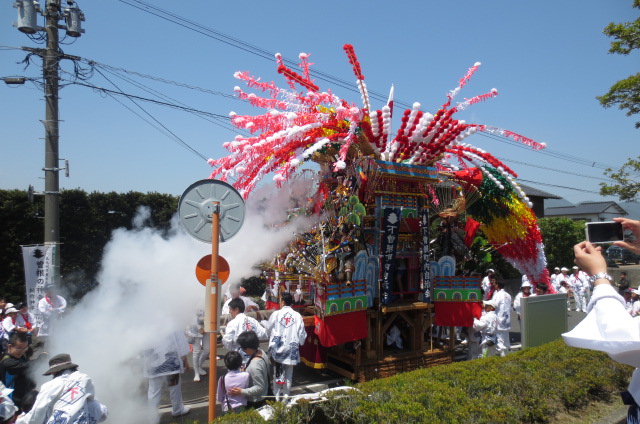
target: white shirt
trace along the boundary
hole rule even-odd
[[[581,271],[579,271],[577,275],[572,273],[569,279],[569,284],[573,289],[575,293],[586,293],[589,287],[588,278],[587,274]]]
[[[481,284],[481,286],[483,290],[483,300],[487,300],[487,297],[489,293],[490,289],[490,283],[489,276],[485,276],[482,281]]]
[[[242,299],[245,305],[245,311],[247,311],[250,306],[254,306],[257,311],[260,307],[253,301],[249,298],[244,296],[239,296],[240,299]],[[230,298],[225,301],[221,311],[221,315],[226,315],[230,313],[229,310],[229,304],[232,299],[233,298]]]
[[[19,312],[17,315],[16,322],[16,326],[21,328],[23,327],[27,327],[26,323],[29,322],[31,326],[31,330],[35,329],[36,327],[36,323],[35,318],[33,314],[27,311],[25,314]]]
[[[237,341],[238,336],[243,332],[248,331],[254,331],[260,340],[267,340],[268,336],[266,331],[258,321],[253,318],[247,316],[243,313],[239,313],[235,318],[228,322],[222,341],[223,345],[229,350],[236,350],[240,347]]]
[[[486,344],[487,341],[496,335],[498,323],[498,318],[494,310],[489,312],[483,312],[483,313],[480,319],[474,318],[473,329],[481,332],[481,344]]]
[[[513,303],[513,307],[518,315],[522,314],[521,313],[521,300],[524,296],[525,297],[523,292],[519,292],[516,296]],[[527,297],[535,296],[535,294],[529,294],[529,296]]]
[[[633,318],[625,309],[625,301],[617,292],[615,288],[608,284],[600,284],[594,288],[591,300],[587,307],[588,314],[573,330],[562,335],[566,343],[570,346],[606,352],[613,359],[618,362],[636,367],[631,379],[628,389],[636,403],[640,403],[640,357],[640,317]]]
[[[307,336],[303,320],[301,315],[289,306],[284,306],[283,308],[273,313],[270,317],[266,326],[270,336],[269,346],[268,351],[271,358],[278,363],[290,365],[294,365],[300,362],[299,346],[304,344]]]
[[[498,330],[510,330],[511,305],[512,301],[511,296],[503,289],[494,292],[492,299],[496,301],[498,306],[495,311],[498,318]]]
[[[38,304],[38,309],[42,316],[43,320],[42,326],[39,331],[39,336],[49,336],[50,330],[51,320],[59,317],[65,311],[67,304],[66,300],[62,296],[56,295],[51,298],[43,297]]]
[[[2,322],[2,328],[4,336],[4,338],[8,340],[10,336],[10,332],[17,328],[16,327],[16,326],[13,322],[13,318],[12,320],[11,316],[6,316]]]
[[[184,372],[183,362],[182,358],[190,353],[190,348],[182,332],[175,331],[167,336],[156,346],[143,352],[144,367],[143,372],[144,376],[149,378],[182,373]]]
[[[16,424],[52,424],[60,422],[75,424],[101,422],[107,418],[108,411],[106,406],[95,400],[95,390],[91,379],[85,374],[78,371],[73,372],[69,371],[43,384],[38,394],[33,407],[29,413],[17,419]]]

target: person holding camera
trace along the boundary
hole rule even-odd
[[[563,334],[563,338],[568,345],[581,348],[602,351],[618,362],[636,367],[627,392],[623,393],[623,403],[630,405],[628,415],[627,422],[638,422],[640,418],[640,409],[638,405],[640,398],[640,321],[632,317],[626,310],[624,300],[612,284],[612,278],[607,273],[607,264],[600,247],[589,242],[584,241],[574,246],[575,263],[583,269],[589,276],[589,281],[594,287],[591,300],[587,306],[588,316],[570,332]],[[623,229],[631,232],[634,237],[624,241],[617,241],[613,244],[640,254],[640,221],[623,218],[614,218],[614,221],[621,222]]]

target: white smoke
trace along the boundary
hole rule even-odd
[[[76,364],[93,379],[96,389],[96,397],[110,408],[109,423],[146,422],[146,395],[139,354],[161,340],[172,331],[181,330],[194,321],[196,309],[204,304],[205,288],[196,280],[195,267],[200,258],[211,253],[211,245],[197,241],[185,232],[176,215],[168,235],[141,225],[148,221],[149,211],[142,208],[135,220],[136,229],[129,231],[121,229],[115,231],[104,252],[98,287],[83,298],[79,304],[68,310],[63,320],[56,323],[55,333],[47,349],[50,356],[60,353],[69,353]],[[231,274],[227,284],[258,273],[254,267],[261,262],[270,259],[287,244],[297,229],[290,226],[271,229],[274,220],[282,223],[293,203],[305,203],[306,199],[291,198],[292,193],[300,194],[306,192],[292,187],[257,196],[260,202],[248,202],[244,226],[232,239],[220,245],[220,254],[229,262]],[[295,227],[308,227],[314,223],[304,218]],[[42,370],[38,370],[39,386],[42,382]]]

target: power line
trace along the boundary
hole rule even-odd
[[[202,25],[173,13],[140,0],[119,0],[120,2],[175,24],[226,44],[237,48],[254,55],[268,60],[273,61],[275,52],[271,52],[215,30]],[[331,75],[316,69],[311,69],[310,74],[316,78],[353,92],[358,94],[359,92],[354,83]],[[388,95],[368,89],[369,97],[386,103]],[[413,107],[409,103],[396,99],[395,104],[408,108]],[[284,63],[290,66],[297,66],[296,61],[283,57]]]
[[[534,167],[539,169],[543,169],[564,174],[574,175],[580,177],[599,180],[608,182],[613,180],[607,178],[597,177],[589,175],[581,174],[559,169],[541,166],[537,164],[533,164],[506,158],[498,157],[496,158],[506,162],[516,163],[522,165]]]
[[[207,27],[169,11],[160,8],[141,0],[119,0],[120,2],[128,5],[172,23],[201,34],[265,59],[273,61],[274,53],[231,36]],[[593,168],[604,169],[614,167],[588,159],[581,158],[549,149],[537,151],[537,153]],[[352,82],[347,81],[316,69],[311,69],[310,74],[317,78],[354,92],[359,93]],[[530,149],[530,147],[520,144],[512,140],[486,133],[480,133],[480,135],[512,144],[519,148]],[[387,95],[368,89],[369,96],[386,103]],[[406,108],[412,108],[411,104],[397,99],[395,103]],[[296,62],[283,57],[283,61],[290,66],[296,66]]]
[[[171,138],[178,144],[195,154],[207,162],[208,158],[196,150],[169,129],[141,106],[133,100],[135,96],[127,96],[128,99],[134,104],[143,112],[159,125],[167,132],[171,134]],[[108,78],[99,70],[96,71],[100,74],[115,87],[117,88],[120,93],[122,93],[119,87]],[[117,93],[115,90],[111,93]]]
[[[578,191],[587,193],[600,194],[599,192],[582,189],[577,188],[558,185],[547,183],[545,183],[534,181],[522,179],[518,179],[519,182],[524,182],[548,186],[570,190]]]
[[[612,166],[593,161],[592,159],[586,159],[556,151],[551,149],[546,148],[544,149],[532,151],[538,154],[549,156],[569,162],[593,168],[604,170],[608,168],[614,168]],[[476,132],[476,134],[502,142],[509,144],[515,147],[531,151],[530,147],[522,144],[510,139],[497,136],[493,134],[481,132]]]
[[[173,85],[198,91],[244,102],[244,100],[240,99],[235,95],[212,90],[188,84],[166,79],[150,75],[128,70],[123,68],[119,68],[98,62],[93,61],[89,61],[86,59],[82,59],[89,64],[95,66],[108,70],[116,72],[122,72],[127,74],[139,76],[143,78],[149,79],[171,85]]]

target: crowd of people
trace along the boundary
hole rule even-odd
[[[78,371],[78,365],[73,363],[69,354],[58,354],[49,359],[49,369],[43,374],[54,378],[37,389],[32,375],[39,361],[45,362],[49,355],[38,348],[38,358],[33,358],[34,352],[32,344],[40,327],[22,305],[14,305],[3,302],[1,306],[4,354],[0,364],[0,424],[63,422],[67,424],[105,421],[108,413],[107,408],[96,399],[93,383],[87,375]],[[223,360],[228,372],[219,378],[217,395],[223,411],[230,413],[263,406],[270,397],[277,401],[286,401],[290,394],[294,366],[300,361],[299,349],[307,337],[302,316],[292,308],[293,296],[286,292],[281,294],[280,309],[270,315],[269,319],[260,321],[245,315],[245,302],[238,289],[232,289],[226,302],[230,318],[221,341],[228,351]],[[172,416],[177,417],[190,413],[190,408],[182,401],[182,376],[189,368],[188,356],[192,355],[196,383],[206,372],[202,365],[209,355],[209,336],[204,330],[204,310],[197,309],[193,324],[186,327],[185,331],[175,331],[142,353],[143,375],[148,379],[148,422],[159,423],[159,406],[163,388],[168,387]],[[49,301],[45,301],[51,318],[67,305],[50,293]],[[260,341],[269,341],[266,353],[260,348]],[[51,321],[46,336],[51,337]]]
[[[475,318],[473,328],[466,331],[468,350],[468,359],[474,359],[496,355],[505,356],[510,349],[509,333],[511,321],[511,313],[515,312],[517,319],[521,321],[522,309],[522,299],[527,297],[543,295],[549,293],[549,287],[544,283],[537,284],[534,290],[526,275],[523,275],[520,290],[513,299],[509,293],[504,290],[504,284],[497,276],[495,270],[487,269],[487,275],[482,279],[481,286],[483,297],[483,310],[481,318]],[[550,279],[551,284],[556,293],[564,293],[567,297],[567,311],[587,312],[594,285],[589,273],[582,270],[575,264],[570,271],[567,267],[555,267]],[[622,271],[617,286],[619,294],[624,298],[626,311],[633,317],[640,315],[640,290],[631,288],[626,272]]]
[[[38,307],[45,321],[39,325],[29,311],[26,303],[12,304],[0,299],[2,354],[0,362],[0,424],[61,422],[68,423],[102,422],[108,417],[107,407],[96,399],[94,386],[89,376],[79,371],[69,354],[59,354],[48,359],[48,369],[44,374],[53,378],[38,389],[31,375],[37,361],[45,361],[48,357],[46,351],[34,359],[33,340],[51,337],[53,324],[65,313],[66,301],[49,286]],[[217,400],[226,414],[263,406],[267,398],[286,402],[290,394],[294,366],[300,361],[299,349],[307,337],[302,316],[293,309],[294,297],[286,291],[280,295],[280,309],[270,314],[268,320],[255,319],[247,315],[248,309],[255,309],[253,301],[242,296],[238,287],[232,288],[224,303],[230,315],[221,342],[228,350],[223,362],[228,371],[218,379]],[[640,333],[633,318],[640,314],[640,291],[632,288],[625,271],[620,273],[620,280],[614,285],[599,247],[585,241],[575,246],[576,265],[571,269],[556,267],[550,281],[556,292],[567,294],[567,310],[579,311],[590,313],[575,329],[563,336],[569,345],[607,351],[614,359],[640,368],[635,342],[640,342]],[[149,423],[159,422],[158,408],[163,387],[168,387],[174,417],[187,414],[191,409],[182,402],[181,375],[189,369],[188,356],[193,355],[194,381],[207,374],[202,365],[209,355],[209,339],[204,330],[204,310],[197,309],[194,322],[183,331],[174,332],[143,353],[145,375],[148,379]],[[489,269],[482,283],[484,311],[467,333],[470,359],[497,355],[504,356],[510,351],[511,312],[521,320],[523,298],[548,294],[549,288],[544,282],[533,285],[523,276],[520,291],[513,299],[494,270]],[[640,411],[636,399],[640,399],[640,377],[636,368],[626,399],[630,406],[630,417],[640,420]],[[640,254],[640,222],[621,218],[624,228],[636,235],[634,240],[615,243]],[[260,348],[261,341],[269,341],[266,351]]]

